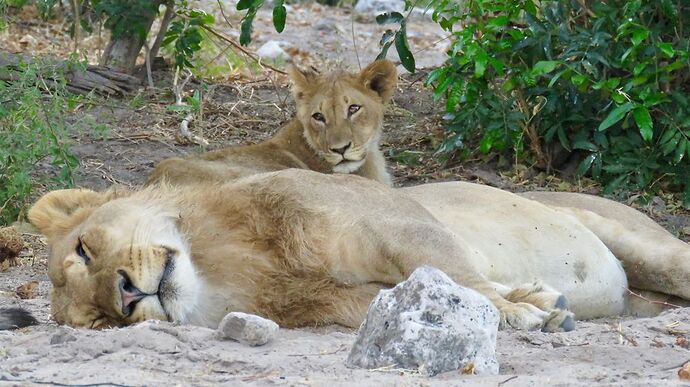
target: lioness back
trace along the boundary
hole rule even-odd
[[[324,173],[352,173],[390,185],[392,180],[386,169],[384,157],[379,147],[383,118],[384,106],[391,98],[397,79],[395,66],[390,61],[382,60],[373,63],[357,74],[339,71],[324,75],[303,72],[293,67],[288,71],[293,84],[292,92],[296,102],[297,115],[272,138],[259,144],[231,147],[185,158],[172,158],[164,160],[157,166],[147,181],[149,185],[164,180],[172,184],[182,184],[212,182],[222,182],[254,174],[292,168],[307,169]]]

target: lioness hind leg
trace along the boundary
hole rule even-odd
[[[371,239],[376,240],[375,252],[362,252],[356,256],[369,257],[377,253],[383,255],[380,260],[363,260],[358,264],[364,267],[374,264],[371,271],[387,274],[378,279],[373,278],[374,281],[384,281],[384,278],[392,278],[398,275],[405,279],[418,267],[428,265],[443,271],[459,285],[475,290],[487,297],[496,307],[500,314],[500,327],[511,327],[524,330],[548,329],[555,330],[570,328],[572,324],[566,321],[572,314],[566,311],[552,309],[543,310],[531,304],[523,302],[511,302],[502,296],[499,289],[474,267],[473,261],[489,261],[488,257],[483,257],[479,251],[471,250],[463,240],[442,225],[431,222],[412,222],[407,219],[398,220],[393,218],[388,218],[384,221],[377,218],[369,221],[365,229],[368,233],[356,235],[361,240]],[[553,304],[558,300],[554,299]]]
[[[664,293],[690,300],[690,246],[659,227],[655,228],[643,226],[631,227],[615,219],[603,217],[596,213],[587,210],[575,208],[553,207],[557,211],[574,216],[600,239],[615,256],[624,263],[624,267],[630,287]]]
[[[550,332],[561,331],[570,331],[575,329],[575,322],[573,313],[568,310],[568,301],[565,296],[547,285],[537,282],[511,289],[499,284],[494,283],[494,287],[503,295],[506,300],[518,304],[525,304],[533,306],[540,311],[536,312],[532,309],[534,313],[540,314],[545,322],[540,328],[544,331]]]
[[[504,296],[508,301],[515,302],[525,302],[536,306],[540,309],[548,311],[554,309],[567,310],[569,303],[565,296],[547,285],[537,282],[529,284],[526,284],[514,289],[513,289]]]

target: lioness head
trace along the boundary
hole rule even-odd
[[[155,319],[184,322],[199,295],[199,282],[192,267],[189,249],[177,226],[178,214],[150,200],[138,199],[134,194],[113,192],[99,193],[87,190],[58,190],[47,194],[32,207],[28,215],[32,224],[48,237],[51,248],[48,264],[48,273],[54,288],[52,295],[52,315],[58,323],[79,327],[99,328],[125,325],[148,319]]]
[[[385,60],[374,61],[358,74],[337,72],[322,76],[298,70],[294,65],[289,71],[293,85],[292,90],[297,106],[297,116],[304,129],[304,137],[311,148],[322,158],[332,165],[335,173],[352,173],[363,165],[369,151],[378,151],[378,143],[383,120],[384,105],[391,99],[397,80],[396,68],[392,62]]]

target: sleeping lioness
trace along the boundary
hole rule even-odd
[[[638,288],[663,292],[690,299],[690,247],[668,234],[647,226],[648,219],[637,211],[625,224],[574,208],[555,208],[494,188],[468,183],[438,183],[394,190],[358,176],[321,174],[305,170],[291,169],[241,178],[222,185],[152,186],[137,192],[97,192],[73,189],[50,192],[38,201],[29,212],[29,220],[47,237],[50,246],[49,275],[53,285],[52,312],[56,321],[78,327],[122,326],[150,318],[214,327],[230,311],[250,312],[272,319],[286,327],[336,323],[355,328],[363,321],[368,305],[378,291],[404,280],[419,265],[431,265],[444,271],[459,284],[476,290],[488,297],[500,311],[501,325],[522,329],[569,330],[574,328],[573,314],[581,319],[621,314],[626,308],[628,283]]]
[[[308,169],[324,173],[352,173],[390,185],[392,180],[386,169],[383,155],[379,148],[384,106],[391,99],[397,80],[396,66],[386,59],[373,62],[358,74],[352,74],[340,71],[320,76],[291,67],[289,72],[297,108],[297,115],[271,139],[255,145],[237,146],[204,153],[186,158],[170,158],[159,163],[146,183],[150,184],[164,180],[172,184],[201,183],[212,181],[222,182],[247,175],[290,168]]]

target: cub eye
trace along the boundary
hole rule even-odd
[[[360,110],[361,106],[360,105],[352,104],[354,105],[350,105],[348,109],[349,115],[351,115],[355,113]]]
[[[85,262],[87,264],[89,263],[91,259],[90,258],[86,252],[84,248],[81,240],[79,240],[77,245],[75,251]]]
[[[325,116],[324,118],[323,114],[317,112],[312,115],[312,118],[318,121],[325,123]]]

